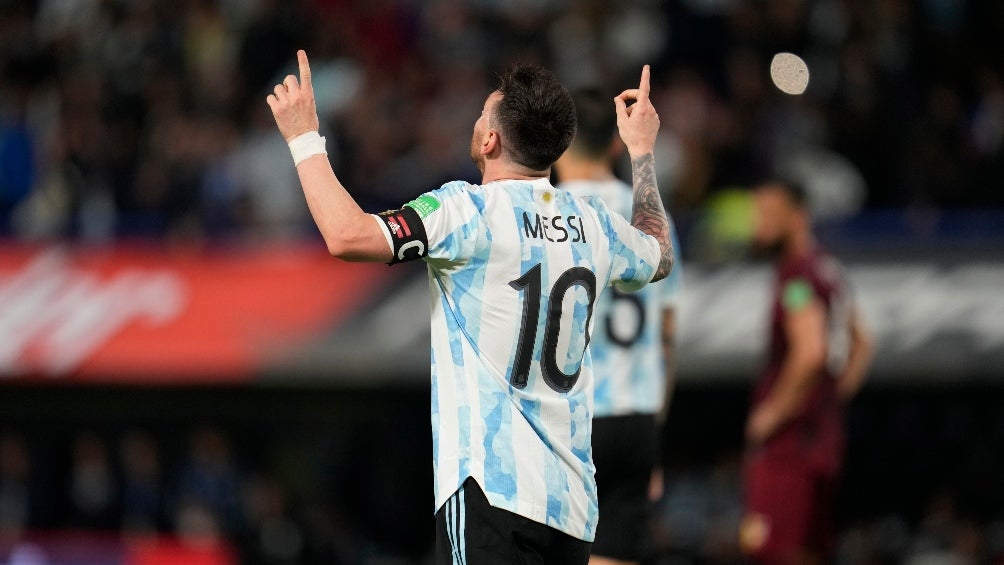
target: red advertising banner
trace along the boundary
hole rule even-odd
[[[237,553],[224,541],[211,538],[127,537],[111,533],[80,532],[54,532],[30,533],[19,540],[13,538],[0,545],[0,562],[14,564],[54,565],[234,565],[238,562]]]
[[[201,249],[132,245],[95,247],[0,245],[0,380],[35,379],[141,383],[180,382],[231,382],[249,379],[258,367],[292,355],[314,336],[337,325],[362,302],[381,289],[393,272],[384,265],[346,263],[332,259],[317,241],[281,244],[230,246]]]

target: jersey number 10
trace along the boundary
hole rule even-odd
[[[583,267],[572,267],[559,276],[549,294],[540,364],[542,376],[549,387],[560,393],[568,392],[577,382],[581,369],[581,363],[573,374],[566,374],[557,364],[557,345],[562,323],[563,307],[562,302],[567,292],[575,285],[580,285],[586,290],[588,297],[588,312],[582,331],[585,335],[585,346],[589,341],[588,329],[596,296],[596,278],[594,273]],[[540,317],[540,304],[542,296],[542,285],[541,264],[538,263],[519,278],[508,283],[515,291],[523,293],[522,320],[510,382],[513,387],[523,390],[527,385]]]

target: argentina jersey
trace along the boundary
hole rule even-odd
[[[593,540],[598,514],[590,440],[593,399],[593,370],[587,346],[592,336],[595,299],[607,285],[629,290],[641,288],[655,275],[661,254],[657,240],[632,227],[621,215],[612,214],[600,199],[583,199],[553,188],[546,178],[532,181],[503,180],[479,186],[457,181],[425,194],[399,210],[380,214],[397,261],[425,258],[431,287],[432,359],[432,399],[436,508],[441,508],[469,476],[479,483],[490,504],[589,542]]]
[[[680,247],[671,224],[671,234],[673,241],[674,267],[667,278],[633,293],[627,293],[612,289],[598,297],[594,310],[595,330],[591,336],[590,349],[595,377],[594,416],[599,417],[638,414],[656,414],[661,410],[665,393],[664,361],[661,341],[663,309],[677,307],[682,287],[682,262],[679,256]],[[631,187],[618,180],[603,181],[572,181],[560,184],[560,188],[579,196],[601,198],[611,210],[628,217],[632,214],[633,194]]]

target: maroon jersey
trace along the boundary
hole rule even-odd
[[[849,297],[842,269],[835,259],[817,248],[803,256],[785,259],[778,264],[773,294],[768,362],[755,388],[753,399],[754,407],[765,399],[778,378],[789,349],[788,339],[785,330],[785,316],[787,312],[808,306],[814,299],[823,305],[827,320],[828,361],[816,377],[800,411],[780,428],[765,444],[765,455],[772,455],[804,458],[821,472],[836,473],[842,454],[844,442],[840,406],[836,394],[836,377],[845,365],[850,341],[850,318]]]

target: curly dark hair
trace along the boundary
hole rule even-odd
[[[538,171],[547,169],[566,151],[576,133],[576,118],[574,102],[566,89],[549,70],[536,66],[514,65],[501,75],[498,90],[503,96],[493,112],[503,138],[503,146],[508,150],[513,161],[532,170]]]

